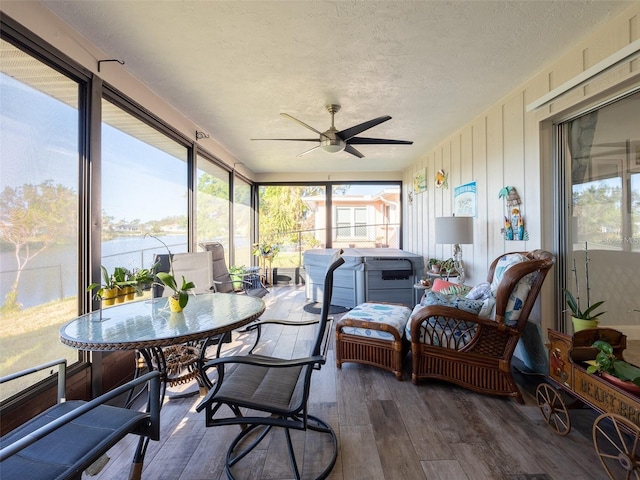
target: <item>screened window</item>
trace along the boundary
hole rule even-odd
[[[565,284],[579,300],[583,311],[589,305],[601,300],[606,301],[600,310],[607,311],[600,319],[600,326],[617,328],[627,334],[631,346],[635,340],[640,344],[640,305],[638,298],[640,285],[640,210],[640,92],[625,98],[574,119],[561,125],[560,134],[565,140],[563,147],[570,196],[571,216],[567,222],[567,259]],[[587,261],[590,279],[587,285]]]
[[[229,244],[230,234],[229,230],[230,218],[229,172],[203,157],[197,156],[197,189],[196,198],[197,210],[196,233],[197,243],[217,241],[221,243],[224,247],[227,264],[229,266],[230,251]]]
[[[332,202],[334,210],[335,228],[334,247],[387,247],[400,248],[400,185],[385,183],[353,183],[336,185],[332,187]]]
[[[110,274],[117,267],[122,267],[128,272],[151,267],[155,253],[167,253],[163,243],[174,253],[186,252],[188,248],[187,148],[124,110],[107,99],[102,99],[102,263]]]
[[[78,352],[62,345],[58,339],[58,331],[62,323],[78,315],[77,286],[78,280],[79,129],[80,84],[37,60],[4,40],[0,40],[0,97],[2,101],[0,112],[0,230],[0,313],[2,329],[0,340],[0,376],[64,356],[72,363],[78,360]],[[2,387],[2,400],[23,387],[12,381],[15,391]]]
[[[252,256],[251,239],[252,210],[251,205],[251,185],[238,177],[234,177],[234,184],[233,224],[234,244],[234,256],[233,263],[237,266],[247,266],[251,265]]]

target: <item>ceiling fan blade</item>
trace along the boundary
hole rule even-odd
[[[345,141],[366,130],[371,128],[392,118],[391,116],[383,116],[368,121],[363,123],[338,132],[337,135]]]
[[[359,158],[364,158],[364,155],[353,147],[352,146],[347,144],[344,150],[344,151],[349,153]]]
[[[409,145],[413,144],[413,141],[398,140],[386,139],[373,138],[359,137],[354,137],[346,141],[349,144],[357,144],[361,145],[372,144],[398,144]]]
[[[320,140],[317,138],[312,139],[292,138],[252,138],[251,140],[267,140],[288,141],[310,141],[317,142]]]
[[[285,117],[293,121],[310,130],[322,136],[323,136],[327,137],[321,132],[301,121],[290,115],[285,113],[281,113],[281,116]]]
[[[318,148],[320,148],[320,145],[318,145],[314,147],[301,153],[296,156],[299,157],[300,157],[309,153],[317,149]]]

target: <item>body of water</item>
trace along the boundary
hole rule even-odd
[[[56,245],[49,248],[28,262],[21,276],[18,291],[18,302],[25,307],[30,307],[67,297],[76,295],[78,287],[77,283],[78,275],[77,246],[73,245]],[[152,267],[154,254],[166,253],[166,249],[154,238],[138,236],[117,237],[102,244],[102,263],[111,273],[116,266],[122,266],[128,269]],[[0,304],[4,303],[5,297],[15,281],[17,264],[14,251],[8,249],[0,252]],[[158,237],[170,248],[172,253],[187,252],[187,235],[166,235]]]

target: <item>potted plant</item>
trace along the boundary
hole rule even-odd
[[[135,292],[135,282],[130,271],[124,267],[115,267],[114,269],[113,278],[119,290],[118,294],[116,297],[116,303],[121,303],[125,300],[133,300]]]
[[[586,371],[591,374],[599,373],[604,378],[622,388],[636,393],[640,393],[640,368],[616,357],[612,346],[608,343],[601,340],[597,340],[591,345],[599,350],[594,361],[590,361]]]
[[[260,256],[262,260],[262,267],[266,274],[268,279],[272,276],[272,263],[274,258],[276,257],[280,250],[280,245],[271,243],[267,241],[263,241],[262,243],[257,243],[253,245],[253,250],[252,254],[256,256]],[[268,283],[273,284],[272,277]],[[269,266],[268,268],[269,272],[267,272],[267,261]]]
[[[144,290],[148,290],[152,285],[154,280],[154,276],[153,272],[157,264],[148,269],[143,268],[135,269],[132,273],[132,278],[135,283],[136,296],[142,296]]]
[[[243,264],[242,266],[231,266],[229,269],[230,278],[231,278],[234,290],[238,290],[242,289],[242,285],[243,279],[246,274],[246,268]]]
[[[585,271],[586,293],[586,309],[582,310],[580,302],[580,292],[575,257],[573,263],[573,271],[576,287],[576,293],[575,297],[568,289],[562,289],[568,306],[572,314],[572,319],[574,332],[589,328],[596,328],[598,325],[598,317],[607,312],[601,311],[596,313],[595,310],[602,305],[605,301],[599,301],[592,304],[590,300],[589,265],[589,261],[587,242],[585,242]]]
[[[182,283],[180,288],[174,276],[172,266],[171,268],[171,273],[167,272],[159,272],[155,275],[163,285],[169,288],[174,292],[172,296],[169,297],[169,304],[171,312],[181,312],[188,303],[189,290],[195,287],[194,283],[186,280],[184,276],[182,276]]]
[[[195,287],[194,283],[186,280],[184,276],[182,276],[182,282],[180,286],[178,286],[173,269],[172,260],[172,255],[167,245],[156,236],[149,234],[145,234],[158,240],[166,249],[169,255],[169,262],[170,272],[157,272],[156,277],[162,285],[169,288],[174,292],[169,298],[169,305],[171,312],[181,312],[187,304],[189,299],[189,291]]]
[[[104,283],[101,284],[97,283],[93,283],[88,286],[86,290],[90,292],[98,288],[95,297],[101,300],[103,306],[110,306],[114,304],[119,292],[119,288],[116,283],[113,275],[109,274],[106,268],[101,264],[101,269]]]
[[[441,262],[440,269],[440,273],[442,277],[445,273],[447,278],[454,276],[458,274],[456,267],[455,262],[453,258],[449,258]]]
[[[440,272],[442,261],[438,259],[434,258],[430,258],[428,261],[428,268],[432,273],[439,274]]]

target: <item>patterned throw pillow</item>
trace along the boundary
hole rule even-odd
[[[460,349],[472,339],[477,331],[476,323],[459,321],[442,317],[432,317],[422,322],[419,341],[423,343],[429,343],[451,349]],[[426,294],[423,302],[415,307],[405,330],[406,339],[411,340],[411,334],[410,330],[413,317],[419,314],[421,310],[430,305],[439,305],[448,306],[476,314],[482,309],[483,301],[468,299],[463,296],[451,295],[431,291]]]
[[[522,278],[514,288],[508,300],[505,312],[505,324],[511,326],[516,326],[521,313],[521,310],[528,295],[534,279],[534,272]],[[494,272],[494,277],[491,285],[491,289],[494,297],[505,272],[514,265],[529,260],[526,256],[517,253],[505,255],[499,259]]]
[[[450,295],[459,295],[464,294],[469,291],[469,287],[459,284],[451,282],[438,278],[433,281],[431,289],[432,292],[438,292]]]
[[[488,299],[491,295],[491,285],[487,282],[483,282],[474,287],[467,293],[466,298],[474,300],[484,300]]]

